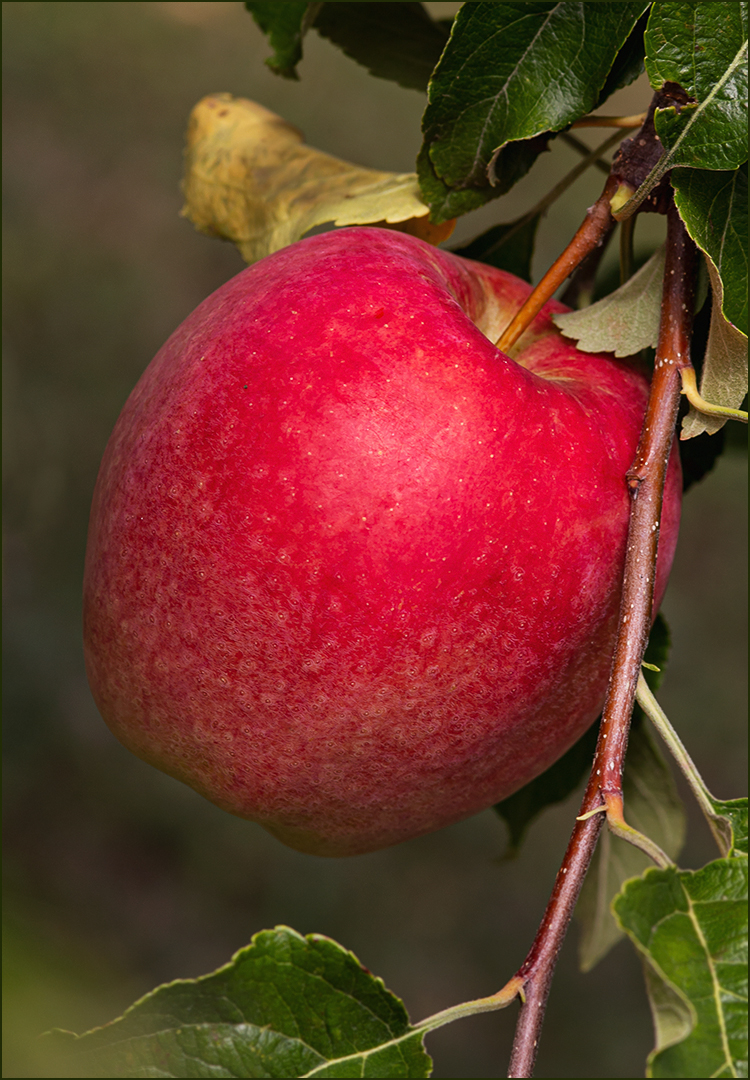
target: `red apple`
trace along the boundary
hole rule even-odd
[[[647,381],[632,363],[580,352],[556,330],[549,316],[564,306],[548,303],[509,358],[492,343],[530,290],[521,280],[390,230],[351,228],[304,240],[243,271],[198,306],[159,352],[125,405],[104,456],[93,502],[85,578],[85,649],[90,682],[99,710],[117,737],[135,753],[234,814],[257,821],[286,843],[303,851],[337,856],[372,851],[456,822],[508,796],[550,766],[590,725],[601,709],[611,662],[629,510],[625,473],[633,458],[646,403]],[[655,604],[661,601],[675,546],[680,506],[679,463],[672,455],[665,498]]]

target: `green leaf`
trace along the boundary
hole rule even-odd
[[[748,186],[747,162],[737,170],[729,172],[680,168],[672,171],[670,179],[675,193],[675,203],[691,237],[713,263],[721,279],[723,289],[722,312],[726,320],[746,335],[748,328]]]
[[[274,0],[246,0],[245,6],[252,15],[259,28],[267,35],[274,54],[266,60],[266,64],[279,75],[292,79],[297,79],[296,66],[302,58],[302,40],[321,4],[309,4],[303,0],[287,0],[283,3],[279,3]]]
[[[713,813],[711,819],[714,825],[717,826],[725,839],[728,857],[740,857],[748,855],[748,801],[747,797],[731,800],[719,800],[706,792]]]
[[[628,882],[612,904],[615,916],[642,956],[655,1027],[656,1044],[648,1060],[647,1077],[726,1077],[747,1075],[747,858],[719,859],[694,872],[672,868],[647,870],[642,877]]]
[[[349,952],[330,939],[315,934],[303,937],[285,926],[260,933],[225,966],[202,978],[171,982],[146,995],[112,1023],[79,1036],[57,1031],[45,1036],[69,1057],[72,1070],[66,1076],[256,1077],[353,1076],[388,1077],[429,1077],[431,1064],[422,1043],[425,1027],[411,1028],[404,1005]]]
[[[706,401],[732,408],[739,408],[747,391],[747,304],[748,279],[747,162],[733,172],[683,169],[675,169],[671,175],[676,205],[690,235],[704,253],[712,286],[713,311],[700,382],[700,392]],[[692,409],[683,421],[681,439],[690,439],[704,431],[714,435],[726,421],[704,415]]]
[[[737,168],[747,157],[747,3],[705,2],[653,3],[645,36],[646,52],[645,64],[651,86],[659,90],[666,82],[677,83],[694,102],[685,106],[657,109],[655,119],[656,131],[668,152],[670,166],[683,165],[700,168],[724,170]]]
[[[451,20],[433,21],[421,3],[353,3],[257,2],[250,0],[244,4],[267,37],[274,53],[266,62],[277,74],[297,80],[296,66],[302,58],[302,43],[307,30],[313,27],[350,57],[367,68],[375,76],[392,80],[405,87],[424,91],[448,38]]]
[[[554,322],[566,336],[577,340],[578,348],[587,352],[613,352],[616,357],[632,356],[647,347],[655,347],[658,337],[666,247],[662,246],[624,285],[597,302],[581,310],[553,315]]]
[[[699,390],[704,400],[712,404],[735,409],[740,406],[748,390],[748,337],[725,319],[722,313],[723,301],[723,290],[720,276],[712,260],[705,256],[712,289],[712,306],[711,323],[704,357]],[[712,434],[721,429],[727,420],[700,412],[691,406],[689,413],[683,420],[680,439],[689,439],[705,431]]]
[[[618,54],[599,95],[596,107],[601,106],[612,94],[630,84],[642,74],[644,70],[645,47],[644,34],[648,19],[648,11],[645,11],[637,21],[627,40]]]
[[[537,156],[545,149],[551,132],[558,131],[595,106],[620,49],[648,4],[640,3],[478,3],[464,4],[456,16],[450,38],[428,88],[429,102],[423,118],[424,143],[417,162],[424,199],[431,204],[433,221],[441,221],[472,209],[504,193],[529,170]]]
[[[683,846],[685,835],[685,813],[672,776],[639,710],[633,718],[623,778],[623,792],[625,815],[628,824],[655,841],[670,858],[675,859]],[[587,971],[594,967],[622,936],[623,932],[615,922],[610,909],[611,901],[627,880],[643,872],[652,863],[647,855],[624,840],[614,836],[606,828],[601,836],[576,909],[577,916],[582,925],[579,947],[579,960],[582,970]],[[658,673],[646,671],[647,677]]]
[[[534,819],[546,808],[567,798],[578,786],[592,766],[599,726],[595,723],[558,761],[542,774],[508,798],[495,805],[494,809],[507,823],[509,831],[509,843],[506,857],[512,857],[516,855],[527,830]]]
[[[395,81],[403,87],[424,91],[448,39],[448,30],[432,20],[422,3],[323,3],[314,23],[315,30],[343,50],[345,54],[364,66],[375,76]]]
[[[526,215],[513,222],[494,226],[463,247],[454,249],[455,253],[511,273],[531,283],[531,269],[536,233],[541,214],[530,216]]]

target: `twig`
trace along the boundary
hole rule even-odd
[[[654,373],[643,428],[633,465],[627,475],[631,507],[617,639],[593,767],[581,807],[548,906],[528,956],[514,978],[522,977],[525,1000],[520,1009],[508,1077],[531,1077],[553,971],[603,823],[604,813],[595,812],[603,806],[622,817],[622,771],[638,677],[652,621],[653,591],[664,484],[675,428],[681,388],[679,369],[688,365],[696,257],[696,252],[673,205],[668,210],[667,257],[662,298],[662,312]]]
[[[578,144],[584,148],[585,157],[572,169],[530,209],[514,222],[510,226],[499,241],[483,251],[485,256],[500,246],[507,244],[511,237],[523,228],[527,223],[543,213],[593,164],[599,164],[599,156],[620,140],[621,135],[619,132],[609,137],[592,151],[582,143]],[[613,218],[609,229],[614,229],[615,223]],[[608,175],[610,166],[605,166]]]
[[[619,141],[622,133],[616,132],[596,147],[591,149],[580,143],[584,150],[584,158],[572,169],[531,209],[525,217],[531,217],[542,213],[550,207],[590,166],[599,164],[600,155],[604,153]],[[607,174],[609,174],[609,166],[607,166]]]
[[[614,219],[610,219],[603,234],[601,243],[588,254],[573,273],[560,297],[562,303],[574,309],[582,309],[592,303],[595,287],[597,272],[612,236],[616,225]]]
[[[503,236],[503,243],[507,241],[514,232],[536,216],[542,214],[592,165],[598,165],[600,155],[605,152],[619,140],[620,136],[619,132],[609,137],[592,151],[582,143],[579,145],[584,146],[586,156],[572,169],[526,213],[515,224],[514,229]],[[611,221],[614,229],[615,222]],[[606,173],[609,174],[609,166]]]
[[[584,156],[588,156],[592,150],[582,141],[568,132],[563,132],[558,136],[560,140]],[[593,164],[597,168],[607,176],[609,176],[611,169],[611,165],[601,157],[597,157]]]
[[[646,113],[641,113],[627,116],[588,115],[573,122],[571,128],[596,127],[637,128],[641,126],[646,117]]]

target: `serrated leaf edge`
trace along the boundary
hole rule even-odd
[[[622,285],[595,303],[581,310],[555,314],[551,317],[564,336],[577,340],[577,347],[584,352],[612,352],[615,357],[621,358],[632,355],[641,349],[655,346],[657,342],[661,312],[661,285],[665,260],[666,245],[662,244],[644,264]],[[594,347],[587,344],[586,338],[591,339],[590,323],[610,308],[615,310],[624,303],[627,312],[634,304],[646,310],[649,327],[625,352],[618,348],[614,350],[600,342]]]
[[[296,942],[308,945],[314,942],[323,942],[332,945],[340,952],[352,960],[389,994],[403,1005],[401,999],[388,990],[383,979],[366,970],[353,952],[326,935],[314,933],[303,935],[282,923],[271,929],[264,929],[253,935],[249,943],[235,952],[229,961],[210,972],[194,978],[179,978],[160,984],[143,995],[125,1009],[121,1015],[106,1023],[88,1030],[79,1035],[62,1029],[52,1029],[44,1035],[55,1033],[70,1035],[77,1041],[97,1032],[104,1031],[126,1018],[135,1010],[165,990],[175,986],[196,986],[227,972],[236,965],[241,956],[255,947],[260,939],[268,935],[279,934],[291,935]],[[168,1031],[195,1025],[180,1023],[147,1034],[151,1036]],[[292,1036],[285,1036],[291,1040],[308,1045]],[[238,1023],[256,1027],[244,1019]],[[312,1048],[314,1053],[319,1053]]]
[[[652,1066],[657,1055],[667,1049],[684,1041],[695,1029],[697,1022],[697,1014],[691,1001],[684,993],[666,974],[650,953],[621,921],[615,908],[616,900],[623,895],[631,882],[642,881],[648,876],[664,872],[657,868],[650,868],[640,877],[632,878],[625,882],[620,892],[613,899],[610,906],[615,920],[631,941],[652,970],[685,1004],[690,1015],[694,1018],[690,1032],[681,1038],[668,1041],[652,1050],[648,1056],[646,1076],[653,1077]],[[730,1071],[729,1075],[734,1077],[738,1076],[729,1048],[723,1012],[718,992],[720,985],[716,977],[714,964],[699,924],[695,915],[693,903],[682,882],[682,875],[694,871],[677,869],[676,871],[683,894],[687,902],[689,916],[706,956],[711,977],[715,1003],[725,1057],[723,1065],[712,1076],[720,1076],[727,1067]],[[725,991],[729,996],[736,997],[731,991]]]

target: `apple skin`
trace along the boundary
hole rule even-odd
[[[508,358],[492,344],[531,287],[507,273],[443,252],[403,233],[353,227],[304,240],[246,269],[205,300],[172,335],[144,374],[123,409],[103,458],[92,507],[85,577],[85,653],[91,688],[102,715],[116,736],[138,756],[184,782],[227,811],[258,822],[294,849],[328,856],[369,852],[452,824],[508,796],[553,764],[594,721],[602,707],[613,650],[629,511],[625,477],[637,444],[647,397],[647,380],[632,363],[580,352],[554,326],[549,316],[564,305],[548,303]],[[680,462],[673,451],[665,491],[654,612],[661,601],[676,543],[681,499]]]

